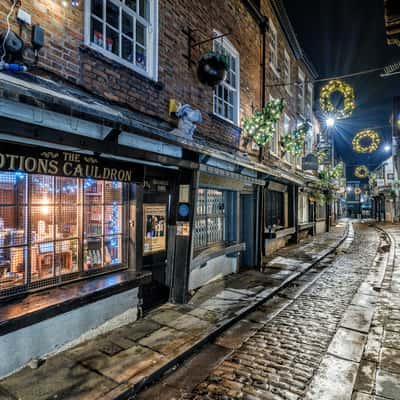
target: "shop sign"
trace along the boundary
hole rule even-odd
[[[318,171],[318,158],[316,155],[312,154],[309,154],[303,158],[302,159],[302,168],[305,172],[307,170],[314,171]]]
[[[88,178],[109,180],[125,182],[131,182],[136,180],[134,175],[143,177],[143,166],[139,164],[124,163],[114,160],[96,156],[66,151],[60,151],[53,149],[36,147],[24,146],[18,144],[0,143],[0,170],[39,174],[79,178]]]
[[[161,252],[166,250],[166,226],[167,206],[164,204],[143,204],[143,215],[144,241],[143,252],[145,256],[155,253]]]

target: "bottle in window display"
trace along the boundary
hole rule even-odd
[[[106,42],[107,46],[106,46],[108,51],[112,52],[113,50],[113,39],[109,37]]]

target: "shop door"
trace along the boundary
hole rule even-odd
[[[170,288],[167,285],[167,234],[170,210],[170,197],[168,193],[158,193],[152,192],[150,193],[144,193],[143,200],[143,208],[142,212],[143,218],[143,269],[151,271],[153,280],[151,284],[143,288],[143,308],[147,309],[168,301]]]
[[[255,256],[255,230],[256,224],[255,222],[256,204],[255,194],[240,194],[240,242],[246,243],[246,250],[242,253],[241,258],[241,267],[252,267],[256,265]]]

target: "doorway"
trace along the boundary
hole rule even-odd
[[[246,244],[246,250],[241,254],[240,263],[241,267],[254,267],[256,264],[256,238],[255,234],[256,228],[256,197],[255,192],[251,194],[240,194],[240,242]]]

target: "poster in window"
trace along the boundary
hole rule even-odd
[[[144,226],[144,255],[147,255],[159,252],[166,251],[166,222],[167,208],[165,204],[143,204],[144,216],[143,222]]]

